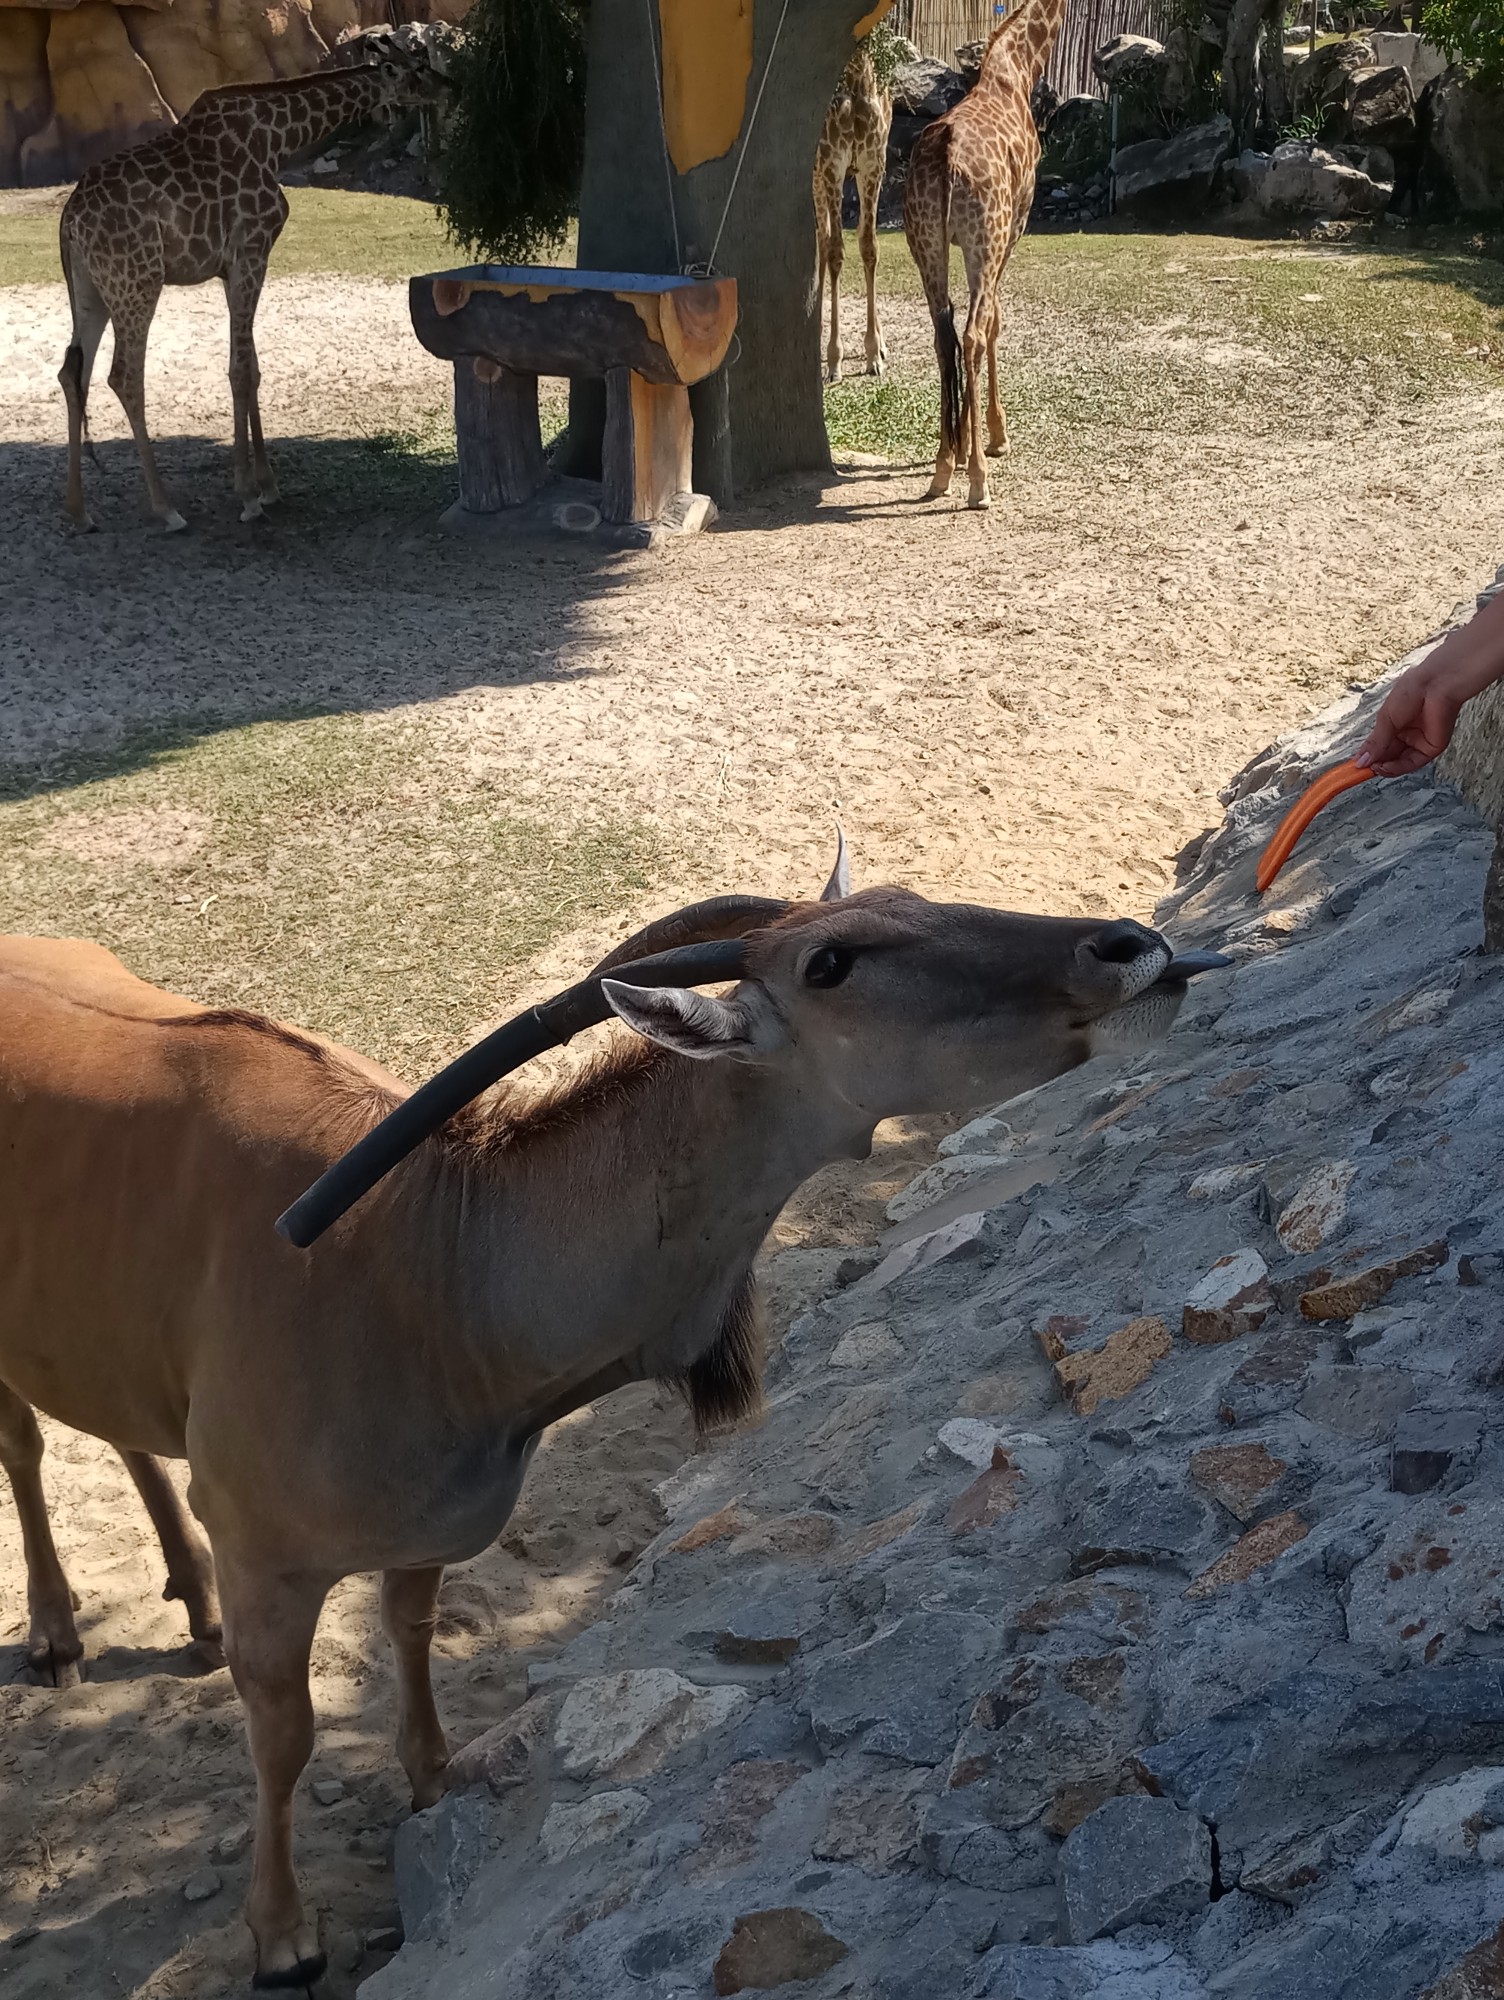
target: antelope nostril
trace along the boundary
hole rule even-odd
[[[1126,920],[1108,926],[1087,941],[1087,949],[1099,960],[1114,964],[1130,964],[1148,953],[1160,949],[1160,942],[1154,935],[1138,924]]]

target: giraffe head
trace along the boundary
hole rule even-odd
[[[391,40],[377,55],[374,65],[379,77],[379,92],[375,108],[378,114],[394,115],[406,110],[431,108],[448,103],[454,92],[454,84],[434,66],[423,47],[407,48]]]

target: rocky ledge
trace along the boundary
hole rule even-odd
[[[1366,786],[1329,808],[1269,898],[1254,899],[1254,858],[1292,790],[1356,743],[1377,696],[1347,701],[1249,766],[1161,917],[1179,940],[1232,953],[1236,969],[1198,981],[1172,1037],[1149,1058],[1090,1067],[970,1125],[904,1197],[882,1260],[795,1323],[772,1362],[767,1424],[696,1456],[663,1490],[671,1520],[602,1619],[539,1672],[527,1704],[460,1756],[456,1791],[404,1829],[397,1853],[407,1948],[361,1989],[374,2000],[572,2000],[766,1991],[888,2000],[1457,2000],[1504,1992],[1504,1189],[1504,960],[1482,956],[1480,902],[1493,834],[1452,789],[1422,780]]]

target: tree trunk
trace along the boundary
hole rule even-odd
[[[1222,67],[1224,108],[1232,124],[1237,147],[1246,146],[1251,136],[1257,113],[1256,69],[1260,26],[1266,0],[1234,0],[1228,17]]]
[[[1285,0],[1266,0],[1260,59],[1262,102],[1259,124],[1273,135],[1290,122],[1291,106],[1283,36]]]
[[[740,314],[736,339],[724,368],[693,388],[695,486],[726,507],[736,491],[791,468],[829,469],[830,458],[823,417],[811,180],[814,157],[829,100],[853,47],[853,29],[872,15],[871,0],[786,0],[714,0],[595,0],[591,10],[585,150],[578,257],[581,268],[668,272],[714,260],[716,274],[737,278]],[[605,412],[604,385],[588,381],[572,392],[569,436],[560,457],[567,470],[596,471]],[[737,62],[716,76],[684,71],[684,9],[702,10],[689,41],[712,22],[709,45],[689,52],[715,68],[717,39],[731,46],[751,10],[750,67],[742,96]],[[668,158],[662,101],[656,82],[654,40],[663,40],[672,141],[679,167]],[[773,61],[759,109],[753,112],[771,52]],[[725,150],[696,162],[695,154],[724,141]],[[685,138],[685,104],[696,129]]]

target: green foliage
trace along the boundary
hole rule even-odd
[[[879,21],[864,39],[864,46],[873,63],[879,86],[885,91],[891,91],[898,70],[903,59],[900,39],[886,18]]]
[[[522,263],[564,238],[578,201],[583,159],[588,0],[479,0],[466,20],[467,38],[454,66],[459,93],[439,164],[440,204],[451,233],[471,253],[495,262]]]
[[[1320,138],[1324,121],[1318,112],[1309,112],[1279,127],[1277,134],[1279,142],[1314,143]]]
[[[1423,33],[1471,73],[1475,80],[1488,87],[1504,87],[1504,0],[1425,0],[1422,15]]]

